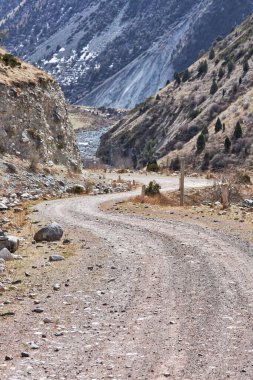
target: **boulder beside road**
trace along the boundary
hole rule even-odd
[[[20,240],[18,237],[5,235],[6,234],[1,234],[0,237],[0,250],[4,248],[6,248],[12,253],[16,252],[18,249],[20,244]]]
[[[36,233],[34,236],[34,240],[37,242],[47,241],[50,242],[57,241],[61,240],[62,237],[64,232],[60,225],[58,223],[54,222],[50,224],[45,226],[38,231]]]

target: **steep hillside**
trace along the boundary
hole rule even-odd
[[[98,154],[107,163],[112,162],[128,165],[141,166],[157,157],[165,164],[180,155],[186,156],[188,165],[197,168],[205,169],[209,168],[216,169],[237,165],[253,168],[253,152],[251,147],[253,140],[253,108],[252,104],[253,86],[253,16],[250,16],[241,26],[236,29],[224,40],[217,39],[212,48],[187,70],[177,75],[175,80],[163,89],[155,96],[149,99],[131,111],[129,116],[124,118],[103,137]],[[178,160],[174,160],[171,165],[174,169],[178,167]]]
[[[73,169],[78,169],[80,165],[79,153],[76,144],[72,127],[69,121],[64,97],[59,87],[53,79],[42,71],[32,66],[20,61],[0,48],[0,152],[2,157],[5,154],[13,155],[34,162],[47,163],[51,161],[56,164],[62,164]]]
[[[106,0],[83,0],[55,0],[9,0],[0,4],[0,13],[1,17],[0,28],[9,30],[5,44],[12,52],[39,65],[51,73],[60,82],[67,97],[72,102],[93,106],[111,106],[119,108],[132,108],[164,86],[173,75],[174,71],[184,69],[196,59],[200,50],[208,48],[213,40],[219,35],[226,36],[235,25],[240,23],[253,9],[252,0],[179,0]]]

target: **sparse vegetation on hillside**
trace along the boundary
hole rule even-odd
[[[213,44],[212,48],[190,67],[181,73],[175,73],[174,80],[159,92],[159,102],[154,97],[145,102],[145,107],[133,111],[130,118],[125,118],[109,132],[102,139],[99,155],[103,157],[107,144],[113,144],[117,152],[121,152],[139,167],[146,165],[148,161],[142,159],[146,155],[147,141],[153,141],[152,152],[156,158],[160,158],[163,165],[168,165],[173,170],[178,170],[178,160],[179,152],[186,157],[186,164],[192,168],[206,170],[210,168],[216,170],[237,166],[253,168],[253,153],[252,149],[253,135],[252,125],[253,121],[253,108],[251,100],[253,95],[253,31],[252,26],[253,16],[250,16],[241,26],[236,29],[225,39],[217,39]]]
[[[2,61],[6,66],[10,66],[12,68],[17,67],[21,67],[21,63],[16,57],[11,54],[7,53],[3,54],[0,54],[0,61]]]

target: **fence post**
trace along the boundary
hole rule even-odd
[[[185,181],[185,159],[183,156],[180,161],[180,171],[181,169],[180,178],[180,206],[184,206],[184,199]]]

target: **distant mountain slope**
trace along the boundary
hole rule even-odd
[[[253,89],[253,16],[250,16],[241,26],[236,29],[224,40],[219,39],[213,44],[213,48],[185,71],[177,75],[177,79],[171,83],[156,95],[135,108],[103,137],[98,154],[104,162],[130,166],[141,166],[157,157],[165,164],[170,164],[172,168],[177,167],[177,156],[185,156],[190,167],[206,169],[220,169],[227,167],[243,166],[253,169],[253,107],[252,103]]]
[[[154,93],[170,79],[175,71],[186,67],[194,61],[201,49],[206,49],[218,35],[226,35],[234,26],[242,21],[253,9],[252,0],[147,0],[88,0],[84,1],[80,0],[11,0],[7,1],[0,1],[1,29],[9,29],[9,35],[6,41],[7,47],[20,56],[40,65],[54,75],[60,82],[68,99],[72,102],[94,106],[112,106],[120,108],[133,107]]]

